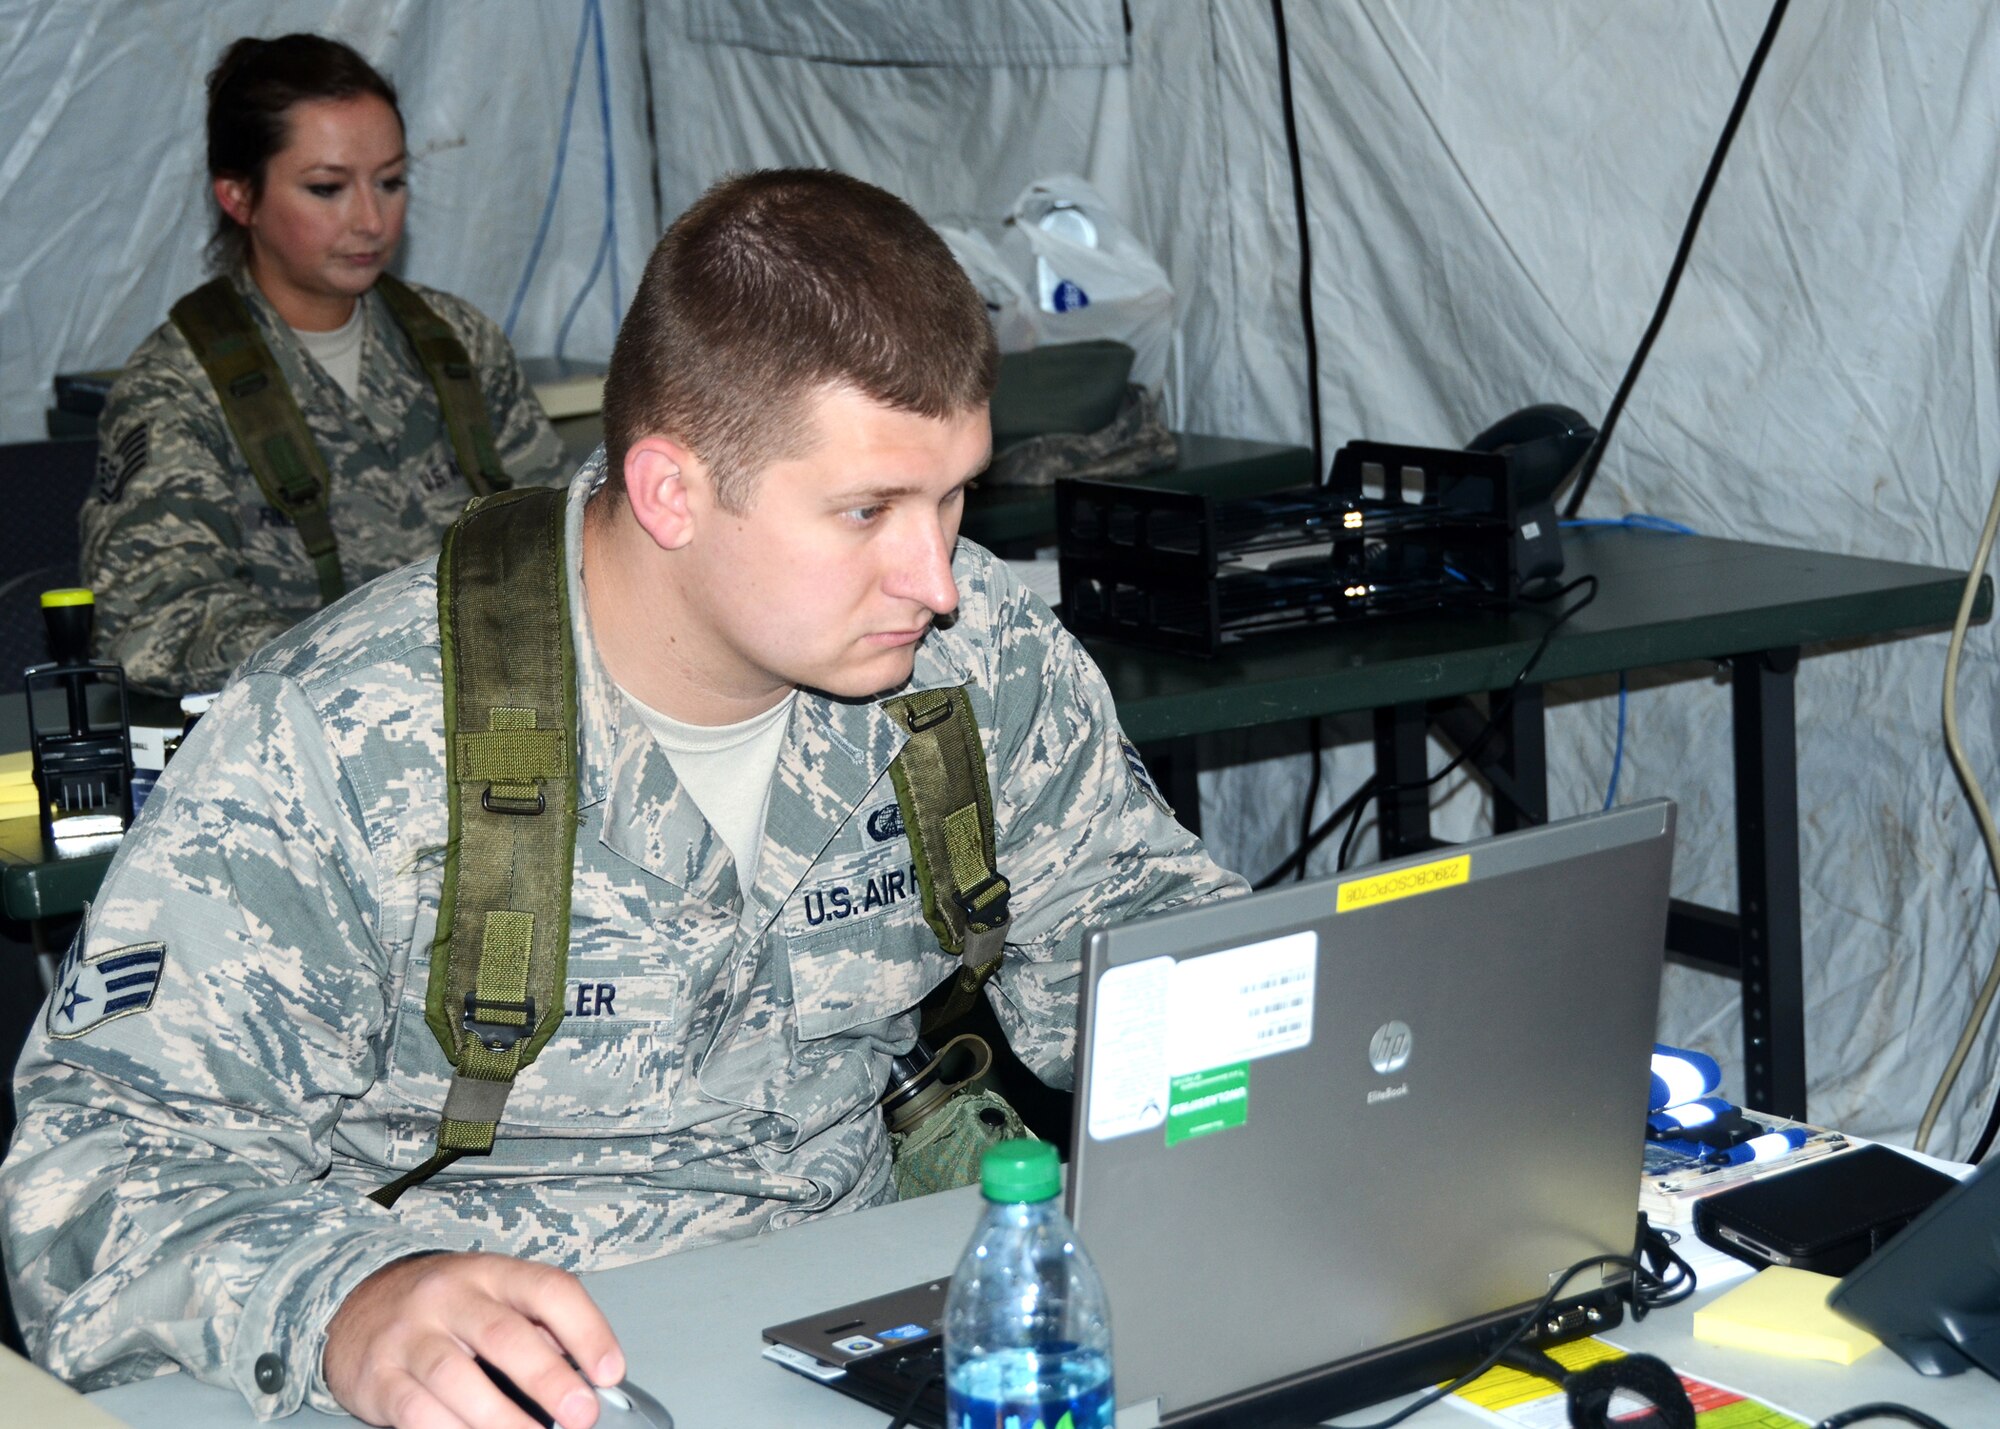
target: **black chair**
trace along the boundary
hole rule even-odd
[[[55,440],[0,445],[0,674],[7,690],[18,690],[19,673],[25,666],[47,658],[45,629],[39,606],[39,593],[48,588],[78,584],[79,552],[77,513],[92,488],[97,446],[93,440]]]
[[[25,715],[14,717],[20,702],[20,671],[47,658],[47,639],[38,597],[44,589],[77,584],[79,557],[77,512],[91,490],[96,458],[95,440],[59,440],[0,445],[0,698],[9,705],[5,727],[25,735]],[[26,926],[0,919],[0,1149],[5,1147],[12,1130],[11,1072],[29,1022],[41,1002],[42,990]],[[22,1348],[4,1292],[0,1289],[0,1344]],[[50,930],[57,939],[67,937],[67,928]]]

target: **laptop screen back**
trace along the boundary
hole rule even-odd
[[[1163,1423],[1204,1416],[1330,1366],[1365,1366],[1388,1351],[1534,1303],[1562,1268],[1594,1252],[1630,1254],[1667,912],[1673,806],[1656,801],[1096,931],[1087,940],[1069,1210],[1110,1292],[1120,1409],[1155,1401]],[[1623,1277],[1590,1272],[1574,1285],[1588,1289]]]

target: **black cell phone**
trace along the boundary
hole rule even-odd
[[[1867,1146],[1720,1192],[1695,1203],[1694,1226],[1701,1240],[1758,1268],[1780,1265],[1836,1276],[1846,1275],[1956,1183],[1952,1178],[1884,1146]]]

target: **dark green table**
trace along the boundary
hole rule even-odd
[[[1732,673],[1739,912],[1730,913],[1675,901],[1668,945],[1684,959],[1740,979],[1743,997],[1747,1104],[1803,1118],[1806,1091],[1793,678],[1801,648],[1863,638],[1906,635],[1948,624],[1957,610],[1964,574],[1894,562],[1625,528],[1589,528],[1565,532],[1566,580],[1590,573],[1600,580],[1596,599],[1563,625],[1507,710],[1480,770],[1495,793],[1495,826],[1502,831],[1547,817],[1543,687],[1548,682],[1693,661],[1717,661]],[[1434,725],[1463,746],[1486,721],[1464,698],[1507,690],[1554,618],[1554,609],[1528,607],[1506,614],[1417,615],[1267,636],[1210,660],[1168,656],[1097,641],[1089,645],[1108,678],[1127,734],[1147,748],[1177,809],[1196,810],[1189,736],[1343,712],[1374,711],[1377,771],[1390,786],[1418,785],[1426,775],[1426,729]],[[1384,799],[1377,815],[1385,857],[1434,847],[1423,790]],[[1991,582],[1986,580],[1975,611],[1983,620],[1992,610]]]
[[[77,913],[96,890],[111,859],[108,852],[58,859],[46,857],[38,824],[32,817],[0,821],[0,911],[10,918],[29,922],[32,932],[39,933],[42,921]]]
[[[1495,825],[1503,830],[1547,816],[1542,689],[1547,682],[1692,661],[1718,661],[1732,671],[1739,912],[1675,903],[1669,945],[1684,957],[1742,980],[1748,1103],[1789,1116],[1806,1113],[1793,674],[1802,648],[1869,637],[1894,637],[1948,624],[1956,610],[1963,575],[1939,569],[1811,551],[1625,529],[1586,529],[1567,533],[1568,577],[1594,573],[1600,593],[1553,637],[1531,683],[1519,689],[1481,770],[1497,793]],[[1352,711],[1374,711],[1377,768],[1393,786],[1423,778],[1426,725],[1437,722],[1449,736],[1478,725],[1462,698],[1508,689],[1554,615],[1532,607],[1509,614],[1415,616],[1272,635],[1207,662],[1093,641],[1129,737],[1162,751],[1174,804],[1196,823],[1189,741],[1195,735]],[[0,907],[13,918],[38,919],[76,912],[103,876],[104,855],[43,863],[31,820],[0,825]],[[1382,846],[1389,855],[1431,846],[1426,799],[1413,792],[1386,800],[1379,812]],[[1046,493],[1007,493],[981,540],[1031,542]],[[1298,450],[1248,443],[1249,460],[1301,467]],[[1992,606],[1990,582],[1976,607],[1983,620]]]

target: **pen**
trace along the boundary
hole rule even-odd
[[[1706,1158],[1710,1164],[1725,1167],[1742,1165],[1753,1162],[1767,1162],[1776,1160],[1800,1149],[1805,1145],[1809,1132],[1795,1127],[1766,1133],[1729,1148],[1711,1150]]]
[[[1743,1172],[1744,1163],[1719,1162],[1711,1159],[1685,1168],[1661,1174],[1655,1183],[1662,1192],[1672,1194],[1703,1186],[1708,1178],[1723,1177],[1732,1180]],[[1820,1133],[1812,1136],[1801,1145],[1783,1155],[1783,1161],[1794,1163],[1847,1148],[1849,1144],[1845,1137],[1837,1133]],[[1710,1148],[1699,1148],[1706,1155]]]

